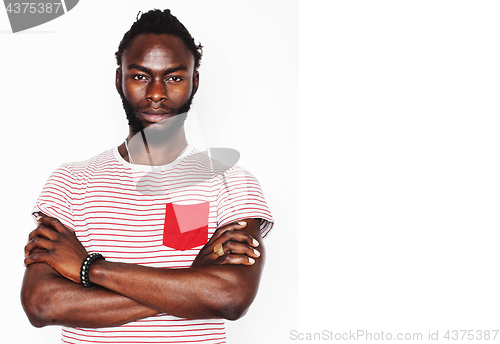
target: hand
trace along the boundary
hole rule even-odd
[[[58,271],[61,275],[74,282],[80,283],[80,269],[84,260],[88,254],[86,250],[80,242],[73,231],[64,226],[58,219],[51,217],[42,214],[37,220],[40,223],[36,229],[30,233],[28,243],[25,247],[25,259],[24,261],[26,266],[35,263],[46,263]]]
[[[247,224],[244,220],[239,222],[231,223],[217,229],[206,245],[202,248],[190,267],[201,266],[215,264],[230,264],[234,265],[238,264],[253,265],[260,254],[255,248],[259,246],[259,242],[250,235],[240,230],[246,227]],[[214,252],[214,247],[221,243],[224,253],[221,257]]]

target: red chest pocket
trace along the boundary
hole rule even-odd
[[[166,207],[165,219],[163,237],[163,245],[179,250],[185,250],[206,244],[208,240],[208,225],[209,203],[205,202],[189,205],[183,205],[168,203]]]

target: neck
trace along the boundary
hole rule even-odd
[[[118,148],[120,153],[124,159],[130,162],[129,157],[129,152],[134,164],[145,165],[159,166],[167,164],[175,160],[183,151],[186,147],[187,143],[185,135],[184,126],[183,125],[176,130],[167,134],[164,131],[149,127],[137,133],[129,129],[129,134],[127,138],[128,144],[128,152],[124,143]]]

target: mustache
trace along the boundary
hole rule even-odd
[[[168,113],[172,113],[175,112],[175,109],[167,106],[164,106],[163,104],[159,104],[161,105],[157,107],[147,106],[142,107],[136,110],[137,113],[146,112],[149,110],[163,110]]]
[[[122,101],[122,105],[126,115],[128,121],[128,125],[131,126],[133,131],[137,133],[144,129],[143,125],[136,117],[136,112],[128,101],[124,94],[122,84],[120,79],[118,90],[118,92]],[[157,109],[161,109],[171,113],[177,112],[176,116],[177,115],[187,113],[190,109],[195,93],[194,87],[188,100],[176,111],[176,109],[166,106],[162,103],[160,103],[160,107]],[[137,112],[143,112],[153,108],[146,106],[142,108]]]

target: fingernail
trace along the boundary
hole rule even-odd
[[[255,262],[255,260],[253,258],[249,257],[248,260],[250,264],[254,264]]]
[[[39,212],[33,212],[32,215],[36,220],[37,221],[39,221],[41,218],[41,216]]]
[[[238,224],[242,226],[246,225],[247,223],[244,221],[239,221]]]
[[[256,256],[259,257],[260,256],[260,252],[254,249],[255,250],[253,250]]]
[[[254,238],[252,242],[255,247],[259,246],[259,242],[255,239]]]

